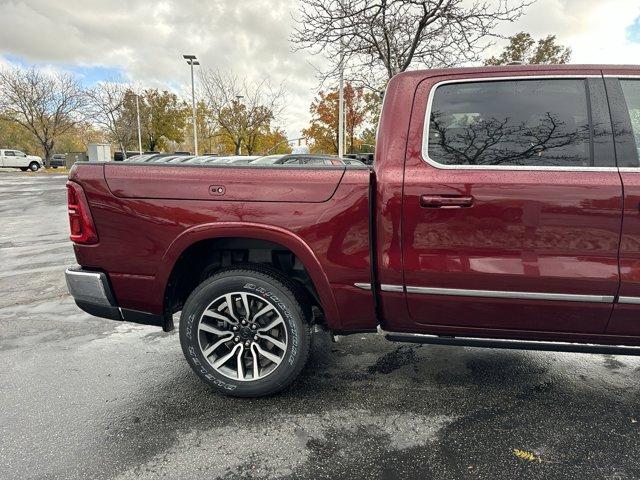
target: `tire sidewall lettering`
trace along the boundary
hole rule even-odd
[[[254,292],[266,299],[275,304],[282,313],[287,325],[291,339],[290,346],[291,346],[287,362],[291,365],[293,365],[298,352],[299,342],[299,334],[293,315],[288,307],[279,298],[272,290],[268,290],[251,283],[246,283],[243,288]]]

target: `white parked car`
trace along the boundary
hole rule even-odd
[[[0,150],[0,167],[11,168],[19,168],[23,171],[31,170],[32,171],[36,171],[43,166],[43,162],[42,158],[38,156],[28,155],[21,151],[15,150]]]

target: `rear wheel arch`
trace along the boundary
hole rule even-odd
[[[157,278],[161,290],[164,294],[162,301],[166,324],[171,324],[171,316],[176,306],[175,302],[183,302],[193,289],[204,279],[223,268],[234,266],[257,265],[287,274],[292,274],[292,278],[304,286],[310,298],[311,303],[316,303],[321,309],[329,328],[339,328],[338,310],[327,278],[317,258],[308,245],[293,233],[280,228],[266,225],[225,223],[196,226],[186,231],[175,240],[164,255]],[[282,266],[280,257],[284,254],[282,261],[287,262],[286,256],[287,252],[292,256],[290,272]],[[243,251],[249,251],[249,259],[237,253]],[[304,280],[304,275],[308,275],[308,285]],[[190,276],[185,285],[184,275]],[[272,252],[270,258],[265,252]],[[222,254],[224,259],[218,258]]]

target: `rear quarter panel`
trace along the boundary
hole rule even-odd
[[[83,165],[71,172],[70,179],[81,183],[86,192],[99,237],[98,246],[74,246],[79,265],[108,271],[118,302],[122,307],[161,314],[166,283],[175,262],[184,249],[199,239],[229,236],[244,236],[271,240],[284,239],[301,246],[298,254],[317,264],[318,268],[305,264],[310,273],[319,292],[329,327],[340,330],[375,326],[370,292],[358,291],[352,284],[369,281],[368,204],[369,169],[280,169],[264,168],[256,169],[221,167],[166,167],[140,168],[136,165],[104,166],[111,171],[108,186],[101,165]],[[225,185],[226,191],[222,197],[209,195],[209,185]],[[353,302],[336,302],[334,291],[342,298],[349,297]],[[135,198],[144,195],[163,198]],[[180,180],[174,183],[174,174]]]

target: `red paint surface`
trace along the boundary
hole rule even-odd
[[[151,169],[127,165],[108,165],[106,173],[115,173],[117,181],[108,179],[109,189],[100,165],[84,165],[70,173],[70,178],[82,181],[100,237],[100,244],[93,246],[74,246],[79,265],[103,269],[108,272],[117,299],[121,307],[157,313],[162,313],[165,288],[172,269],[180,254],[197,241],[210,238],[241,237],[269,240],[291,249],[307,268],[320,297],[327,320],[333,328],[340,329],[342,324],[341,311],[346,312],[344,322],[349,325],[355,323],[350,309],[338,308],[331,285],[352,287],[355,282],[369,282],[368,205],[369,171],[361,169],[357,170],[252,169],[261,179],[252,186],[257,195],[271,195],[271,201],[222,201],[219,197],[200,199],[207,191],[182,184],[182,198],[120,198],[110,190],[115,188],[120,195],[139,195],[138,188],[152,195],[159,194],[161,185],[171,195],[175,195],[176,187],[171,187],[173,175],[182,170],[195,172],[180,174],[182,178],[197,178],[196,186],[224,184],[229,199],[235,195],[250,198],[245,183],[225,180],[243,177],[249,169],[238,168],[176,167],[155,166]],[[365,308],[362,323],[375,326],[370,308]],[[164,171],[165,181],[148,181],[148,174],[158,176],[160,171]],[[358,292],[360,306],[364,295],[372,305],[370,292]]]
[[[453,78],[572,74],[601,75],[600,66],[510,67],[409,72],[396,77],[388,85],[378,136],[375,167],[377,267],[381,284],[470,289],[600,295],[640,296],[640,180],[625,179],[625,198],[618,172],[539,172],[436,169],[424,162],[421,151],[425,109],[430,88],[436,82]],[[199,239],[232,236],[266,239],[287,246],[303,261],[318,291],[330,327],[349,331],[375,327],[372,293],[354,288],[353,283],[370,281],[367,196],[369,172],[360,170],[325,170],[267,169],[107,165],[84,165],[70,174],[84,186],[100,237],[98,246],[75,246],[79,264],[108,271],[118,300],[123,307],[160,313],[167,279],[179,254]],[[618,305],[598,303],[518,300],[419,295],[379,291],[383,327],[388,330],[607,343],[639,343],[628,335],[640,335],[636,321],[638,306]],[[472,206],[458,209],[428,209],[420,206],[421,196],[472,196]],[[224,185],[224,196],[209,195],[210,185]],[[635,67],[616,67],[615,74],[640,73]],[[621,256],[618,274],[618,248]]]

